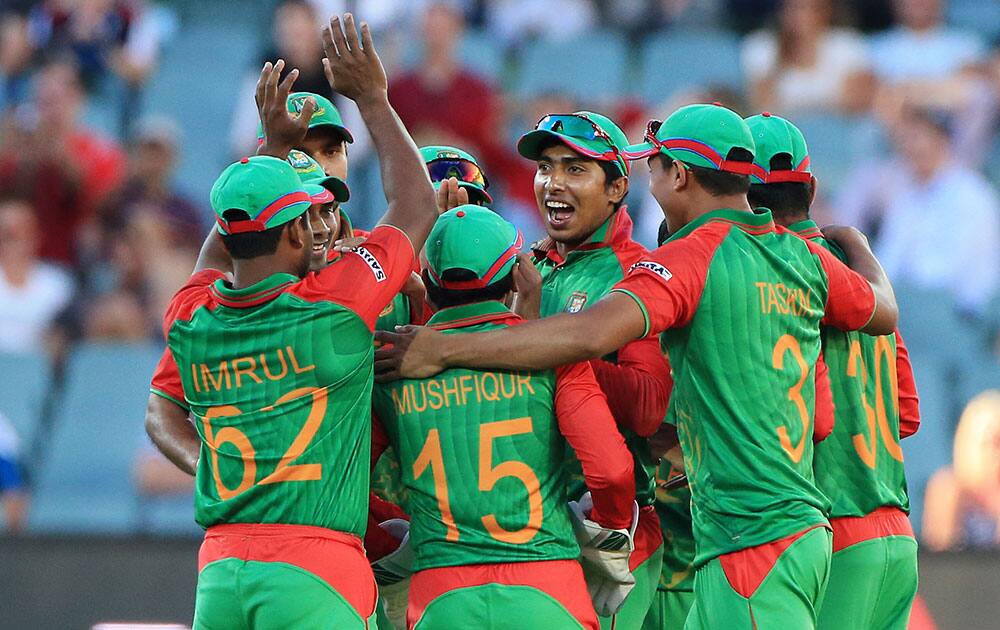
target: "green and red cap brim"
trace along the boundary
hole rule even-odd
[[[747,118],[746,122],[752,133],[756,148],[754,163],[758,171],[752,174],[752,183],[757,184],[798,183],[809,183],[812,179],[808,149],[804,136],[796,126],[786,119],[767,112]],[[777,169],[771,170],[772,158],[786,153],[792,166],[790,170]]]
[[[569,114],[548,114],[537,123],[535,128],[521,136],[517,144],[518,153],[526,158],[537,161],[541,156],[543,148],[548,146],[554,141],[565,145],[574,151],[588,158],[600,161],[615,162],[623,176],[628,176],[630,171],[629,161],[624,154],[624,149],[628,143],[626,135],[615,123],[605,116],[593,112],[582,111]],[[583,127],[584,133],[569,133],[565,125],[558,124],[572,118],[582,119],[595,135],[589,138],[590,133]]]
[[[309,207],[311,199],[294,170],[286,161],[267,156],[255,156],[243,159],[228,166],[214,183],[210,196],[212,207],[216,214],[216,221],[220,234],[227,235],[263,231],[286,223],[302,215]],[[249,217],[244,220],[229,220],[224,217],[229,210],[241,210]]]
[[[287,160],[297,174],[304,185],[311,185],[321,187],[329,192],[331,196],[325,201],[314,201],[314,203],[328,203],[332,201],[345,202],[350,199],[350,192],[347,184],[337,177],[326,175],[320,164],[303,151],[293,149],[289,154]],[[316,193],[320,196],[327,198],[324,194]]]
[[[643,142],[626,147],[624,153],[629,160],[643,159],[661,152],[672,159],[694,166],[749,176],[757,171],[753,162],[726,159],[730,152],[735,148],[743,149],[753,156],[755,149],[752,134],[743,119],[735,112],[716,103],[689,105],[678,109],[662,122],[651,120],[647,126]]]

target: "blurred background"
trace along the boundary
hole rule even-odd
[[[349,9],[371,24],[390,79],[390,98],[419,144],[455,144],[477,155],[489,176],[496,210],[518,224],[529,238],[542,234],[531,187],[534,164],[517,156],[513,142],[545,113],[589,109],[608,114],[638,141],[646,122],[687,103],[719,101],[746,116],[766,110],[791,118],[805,132],[819,186],[816,220],[856,225],[867,232],[895,285],[921,400],[920,433],[903,442],[915,525],[921,540],[922,627],[996,628],[1000,617],[1000,158],[1000,1],[982,0],[273,0],[251,2],[180,0],[1,0],[0,10],[0,434],[0,628],[76,628],[111,619],[187,622],[191,615],[199,530],[194,524],[190,480],[159,456],[145,437],[142,423],[150,376],[162,349],[160,319],[168,299],[187,277],[209,223],[208,190],[223,166],[255,150],[257,120],[252,91],[262,63],[280,57],[301,70],[296,89],[330,94],[321,70],[320,19]],[[370,227],[385,209],[376,164],[356,108],[336,97],[356,142],[350,146],[350,213],[356,226]],[[661,214],[646,189],[646,166],[636,162],[628,202],[641,243],[653,246]]]

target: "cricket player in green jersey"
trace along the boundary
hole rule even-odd
[[[226,168],[211,191],[217,229],[209,235],[192,278],[174,297],[164,318],[169,352],[153,379],[152,394],[190,411],[195,422],[148,428],[158,447],[182,468],[196,471],[195,519],[207,530],[200,554],[194,628],[367,628],[373,625],[376,596],[374,579],[361,542],[368,518],[373,333],[376,317],[410,275],[415,248],[421,248],[435,217],[433,191],[416,148],[387,100],[386,78],[366,24],[358,34],[351,14],[345,17],[346,34],[335,16],[324,33],[328,72],[336,90],[357,102],[379,154],[389,209],[366,243],[333,265],[309,274],[313,232],[308,224],[309,194],[287,161],[267,156],[246,158]]]
[[[831,436],[816,446],[813,464],[818,487],[831,501],[830,519],[833,530],[833,552],[829,584],[819,616],[819,628],[906,629],[917,586],[917,544],[907,516],[909,507],[900,438],[914,434],[919,426],[918,400],[906,350],[899,333],[879,337],[827,328],[823,332],[824,357],[829,369],[835,421]],[[755,163],[761,170],[753,176],[748,198],[751,204],[770,208],[776,223],[842,257],[840,250],[826,240],[808,212],[816,190],[805,138],[791,122],[766,112],[746,120],[756,143]]]
[[[626,278],[597,304],[576,314],[562,314],[500,331],[448,337],[427,328],[380,334],[393,347],[382,350],[375,363],[380,379],[425,377],[452,366],[504,369],[537,369],[603,356],[628,342],[664,331],[674,380],[666,419],[677,426],[690,488],[696,550],[695,602],[685,623],[689,629],[742,627],[813,628],[829,571],[831,540],[826,513],[830,505],[814,483],[812,468],[814,369],[820,350],[820,323],[877,334],[892,333],[898,318],[893,290],[862,234],[846,228],[833,231],[854,271],[821,247],[775,226],[768,210],[752,211],[746,199],[755,143],[740,115],[716,104],[684,106],[662,122],[650,121],[644,142],[628,149],[629,156],[648,158],[651,191],[665,213],[672,236],[667,243],[633,265]]]
[[[431,379],[401,381],[375,388],[374,411],[400,458],[409,497],[405,508],[412,518],[409,541],[415,552],[407,626],[422,630],[468,627],[479,630],[504,629],[598,628],[598,623],[578,559],[581,551],[573,532],[578,528],[585,561],[620,583],[593,590],[595,603],[618,607],[632,582],[627,559],[637,518],[631,458],[588,363],[551,370],[498,372],[453,369]],[[441,215],[427,240],[425,278],[429,301],[439,308],[428,325],[449,335],[504,328],[522,321],[503,304],[514,287],[514,269],[522,239],[517,229],[491,210],[466,204]],[[585,482],[591,493],[568,509],[566,447],[573,448],[582,463]]]
[[[550,114],[543,117],[533,130],[522,136],[517,145],[521,155],[537,162],[534,186],[536,200],[548,237],[532,246],[533,260],[541,276],[540,291],[529,298],[518,292],[518,313],[532,318],[549,316],[562,312],[576,313],[600,300],[648,250],[631,238],[632,222],[622,202],[628,191],[629,164],[621,152],[629,144],[625,135],[615,123],[603,115],[591,112],[579,112],[571,114]],[[633,457],[640,517],[630,566],[637,583],[622,608],[615,615],[601,616],[602,628],[639,628],[655,595],[662,554],[662,536],[654,505],[655,463],[645,438],[657,430],[665,416],[670,372],[655,338],[633,341],[606,357],[590,363]],[[585,491],[577,473],[569,489],[573,498]]]

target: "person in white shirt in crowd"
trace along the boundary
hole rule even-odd
[[[777,28],[755,32],[746,37],[742,46],[741,64],[748,83],[748,92],[755,111],[772,110],[788,113],[823,111],[859,111],[869,105],[872,81],[866,44],[860,35],[851,29],[832,27],[833,8],[832,0],[783,0],[777,15]]]
[[[74,283],[69,273],[58,266],[39,260],[37,253],[41,236],[40,227],[31,206],[24,201],[12,200],[0,201],[0,352],[17,353],[35,353],[45,351],[46,333],[58,314],[69,304],[74,292]]]
[[[950,294],[961,311],[981,316],[1000,286],[1000,209],[996,190],[984,176],[959,162],[950,148],[948,116],[925,109],[908,108],[892,132],[899,156],[880,167],[859,170],[859,177],[851,179],[836,207],[839,212],[838,221],[857,226],[867,233],[875,232],[874,250],[893,283],[901,283],[923,289],[939,289]]]

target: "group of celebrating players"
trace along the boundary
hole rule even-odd
[[[899,440],[916,431],[920,416],[892,289],[862,234],[848,227],[818,228],[808,215],[816,188],[803,135],[790,121],[767,113],[745,119],[719,104],[692,104],[648,125],[643,141],[632,145],[613,120],[596,113],[549,114],[518,140],[519,154],[538,163],[533,186],[548,237],[525,248],[519,230],[492,209],[488,181],[473,156],[458,147],[416,147],[387,100],[386,77],[367,27],[348,14],[322,29],[330,88],[356,103],[378,154],[388,211],[370,233],[353,228],[345,211],[348,132],[332,102],[316,94],[290,92],[297,73],[280,62],[264,65],[256,93],[261,122],[259,153],[226,167],[212,189],[213,225],[189,282],[174,296],[163,321],[167,348],[153,378],[145,426],[168,459],[196,477],[195,518],[203,528],[194,628],[606,628],[905,628],[917,585],[916,556]],[[659,248],[650,252],[631,238],[632,223],[624,206],[632,160],[648,162],[651,192],[665,214]],[[372,470],[381,458],[395,458],[401,487],[373,494]]]

